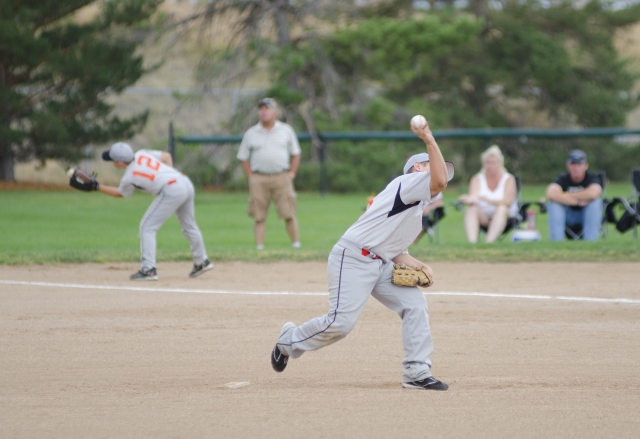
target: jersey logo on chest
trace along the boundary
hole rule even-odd
[[[409,204],[405,204],[402,200],[400,196],[401,184],[399,184],[399,188],[395,197],[394,204],[391,211],[389,212],[388,217],[393,216],[420,204],[420,200],[414,203]]]

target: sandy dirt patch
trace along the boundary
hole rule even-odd
[[[262,264],[224,263],[197,279],[188,279],[189,263],[159,263],[160,282],[131,283],[127,277],[138,268],[133,264],[74,264],[39,266],[0,266],[0,281],[41,282],[37,285],[0,283],[0,437],[41,438],[95,437],[228,438],[264,437],[347,438],[389,437],[570,438],[636,438],[640,429],[640,376],[636,370],[640,360],[640,291],[637,264],[573,264],[551,263],[503,264],[435,263],[436,281],[433,292],[467,292],[498,293],[509,297],[427,295],[435,347],[433,374],[452,386],[446,393],[402,389],[400,318],[371,298],[355,330],[345,340],[291,362],[285,373],[277,374],[270,368],[269,355],[283,322],[290,320],[298,324],[327,312],[327,295],[262,295],[126,290],[131,287],[207,291],[321,293],[326,290],[325,263],[310,262]],[[556,296],[636,300],[628,303],[558,300]],[[233,390],[228,383],[247,383]],[[526,298],[522,295],[548,296],[552,298]]]

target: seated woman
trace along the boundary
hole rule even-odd
[[[486,243],[491,243],[501,236],[509,218],[517,216],[518,210],[516,197],[517,191],[515,177],[507,172],[504,166],[504,158],[498,146],[494,144],[481,155],[483,167],[481,171],[471,179],[469,193],[459,197],[459,201],[467,205],[465,216],[465,229],[468,241],[475,244],[478,239],[479,230],[481,225],[487,227]]]

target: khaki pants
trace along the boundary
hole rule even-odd
[[[254,218],[256,222],[261,222],[265,220],[267,215],[268,209],[271,199],[273,199],[279,218],[286,220],[294,218],[297,209],[296,196],[293,186],[293,182],[287,171],[279,174],[265,175],[253,173],[249,180],[250,195],[248,209],[248,215]]]

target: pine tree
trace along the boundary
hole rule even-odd
[[[139,79],[145,71],[142,57],[134,52],[141,41],[141,31],[135,29],[152,15],[161,0],[112,0],[108,1],[76,0],[28,0],[24,1],[0,0],[0,180],[13,181],[15,161],[38,159],[43,162],[49,159],[77,160],[80,156],[82,147],[89,143],[129,137],[144,126],[148,114],[144,113],[125,119],[112,115],[112,106],[105,101],[111,95],[119,93]],[[98,5],[100,10],[88,21],[78,21],[75,14],[83,7]]]

